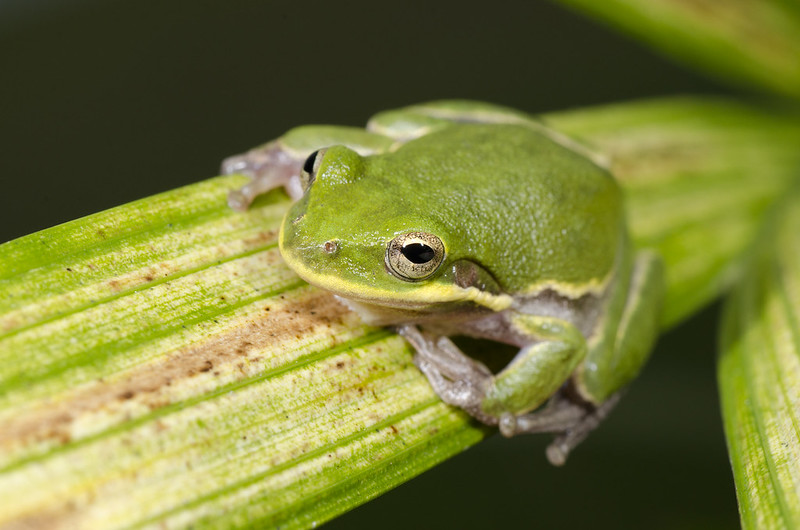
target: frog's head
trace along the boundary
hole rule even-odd
[[[306,161],[301,179],[305,190],[303,198],[293,205],[283,222],[280,238],[280,249],[288,265],[306,281],[362,305],[392,308],[401,312],[435,312],[453,309],[454,305],[477,305],[499,310],[511,303],[509,297],[502,294],[489,273],[460,255],[452,225],[437,218],[435,205],[425,202],[434,200],[413,185],[413,179],[392,178],[404,168],[395,160],[387,160],[385,156],[364,157],[342,145],[314,152]]]

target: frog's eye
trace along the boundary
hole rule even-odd
[[[304,163],[300,177],[303,191],[307,191],[314,181],[322,159],[324,156],[326,149],[321,149],[315,151],[308,156]]]
[[[416,281],[424,279],[432,275],[444,260],[444,246],[440,238],[432,234],[421,232],[411,232],[394,238],[387,247],[385,258],[387,268],[392,274],[401,279],[411,281]]]

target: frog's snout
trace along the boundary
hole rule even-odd
[[[299,263],[313,268],[326,267],[330,260],[340,252],[341,245],[339,240],[335,238],[329,239],[324,239],[312,237],[305,233],[298,224],[294,224],[290,220],[282,225],[279,240],[280,253],[296,268]]]

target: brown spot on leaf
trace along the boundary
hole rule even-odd
[[[15,329],[21,325],[20,319],[14,318],[8,318],[1,323],[3,332],[10,331]]]
[[[168,388],[186,380],[227,364],[237,368],[241,378],[251,376],[247,363],[241,361],[243,351],[257,352],[294,337],[298,328],[307,327],[311,321],[317,325],[339,321],[349,312],[329,294],[315,291],[312,295],[258,318],[184,348],[170,352],[155,361],[135,367],[115,377],[98,380],[66,396],[61,396],[55,405],[25,411],[18,417],[6,420],[0,429],[0,448],[21,443],[52,440],[59,444],[69,443],[72,424],[82,416],[103,410],[112,414],[128,403],[137,402],[152,410],[171,404],[173,398]],[[309,315],[312,307],[317,315]]]
[[[163,262],[158,264],[117,277],[108,279],[107,284],[112,291],[117,292],[127,289],[134,288],[153,281],[160,277],[167,277],[181,270],[173,264],[167,262]]]
[[[41,509],[5,523],[3,528],[19,530],[64,530],[82,527],[79,521],[80,513],[74,502],[70,501],[57,506],[53,506],[56,502],[52,503],[48,508]]]
[[[257,234],[253,237],[245,239],[244,242],[247,247],[259,247],[274,241],[278,231],[272,230],[268,231],[262,231]]]

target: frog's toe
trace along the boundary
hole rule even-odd
[[[269,182],[256,179],[238,189],[229,192],[228,197],[228,205],[235,210],[242,211],[247,210],[250,204],[260,195],[274,188]]]
[[[478,407],[483,398],[485,393],[470,381],[465,379],[452,380],[443,373],[433,360],[423,355],[418,354],[414,356],[414,363],[426,377],[437,395],[448,404],[467,409]]]
[[[241,174],[253,177],[255,174],[255,165],[250,156],[246,155],[236,155],[224,159],[221,165],[221,173],[226,175],[231,174]]]
[[[240,189],[229,191],[227,199],[228,205],[233,209],[239,211],[246,211],[253,199],[252,197],[249,197]]]
[[[416,351],[415,361],[424,359],[445,377],[453,381],[466,380],[478,388],[490,384],[492,374],[485,365],[465,355],[449,338],[442,336],[435,339],[422,333],[414,326],[401,326],[398,330],[414,347]]]
[[[557,394],[543,410],[516,416],[507,413],[500,417],[499,427],[501,432],[506,437],[524,433],[554,432],[558,434],[546,451],[546,455],[551,464],[558,466],[564,465],[569,455],[591,431],[595,429],[615,406],[619,399],[620,393],[613,395],[605,402],[597,406],[589,406],[585,403],[572,403]]]
[[[506,412],[501,415],[498,422],[498,427],[501,434],[505,437],[509,438],[513,436],[517,433],[517,424],[516,417],[513,413]]]
[[[302,161],[283,151],[277,142],[271,142],[252,149],[247,152],[225,158],[221,165],[221,173],[226,174],[241,174],[256,179],[264,178],[265,175],[273,175],[269,178],[273,180],[277,177],[281,184],[290,175],[297,172]]]
[[[580,423],[587,413],[586,409],[581,405],[571,403],[563,399],[558,393],[545,407],[534,412],[517,415],[507,411],[501,415],[499,426],[501,432],[504,436],[509,437],[525,433],[561,433]]]
[[[464,380],[458,380],[452,382],[445,388],[441,397],[447,402],[454,405],[467,409],[473,408],[479,404],[483,396],[482,392],[469,382]]]
[[[560,467],[565,464],[571,448],[567,445],[562,443],[556,443],[559,441],[555,441],[549,445],[546,450],[546,455],[550,463],[554,466]]]
[[[497,419],[484,413],[480,407],[486,395],[486,388],[491,384],[493,376],[484,365],[473,360],[462,353],[455,344],[445,337],[434,338],[422,333],[415,325],[402,325],[397,328],[399,333],[409,341],[416,351],[413,359],[415,364],[426,377],[434,391],[444,402],[462,408],[474,417],[485,423],[492,425],[497,424]]]

